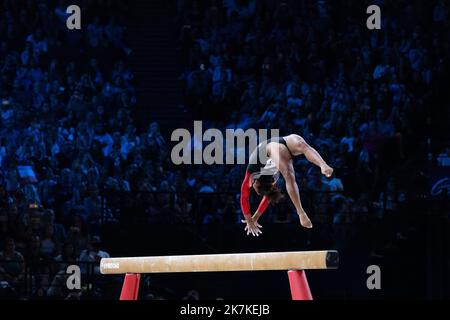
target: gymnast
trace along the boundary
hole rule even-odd
[[[241,221],[246,224],[245,230],[247,235],[260,236],[262,227],[258,222],[259,217],[267,208],[269,203],[276,204],[283,196],[280,190],[277,188],[276,183],[281,173],[285,180],[287,193],[292,201],[299,216],[301,225],[306,228],[312,228],[312,223],[303,208],[300,199],[299,190],[295,178],[295,171],[293,165],[293,158],[303,154],[309,162],[310,162],[321,168],[321,173],[328,178],[332,176],[333,170],[323,159],[317,151],[305,142],[301,136],[294,134],[288,135],[289,136],[272,138],[260,143],[255,150],[251,153],[246,171],[244,180],[241,186],[241,207],[245,220]],[[252,187],[258,195],[263,197],[253,217],[250,210],[249,198]],[[267,161],[264,162],[260,160],[265,151]]]

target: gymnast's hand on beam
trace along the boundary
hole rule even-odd
[[[259,236],[259,234],[262,234],[262,231],[259,229],[263,227],[257,222],[257,219],[255,221],[255,218],[259,218],[259,217],[260,216],[255,214],[252,218],[251,216],[245,217],[245,220],[241,220],[242,223],[246,223],[246,226],[244,230],[247,232],[247,235],[253,234],[251,235],[255,236]]]

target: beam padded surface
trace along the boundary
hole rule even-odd
[[[204,255],[190,255],[168,256],[114,258],[103,258],[100,263],[101,274],[147,273],[201,272],[245,271],[270,270],[295,270],[318,269],[334,269],[338,267],[338,252],[333,250],[326,250],[322,251],[271,252],[257,253],[222,254]]]

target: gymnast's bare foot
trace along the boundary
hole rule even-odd
[[[306,213],[299,213],[300,222],[303,227],[307,228],[311,228],[313,227],[311,221],[307,215]]]

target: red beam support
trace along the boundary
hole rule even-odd
[[[124,280],[120,297],[120,300],[137,300],[139,291],[140,278],[140,274],[136,274],[128,273],[125,276]]]
[[[289,270],[288,273],[289,280],[291,292],[292,300],[313,300],[312,296],[304,270]]]

